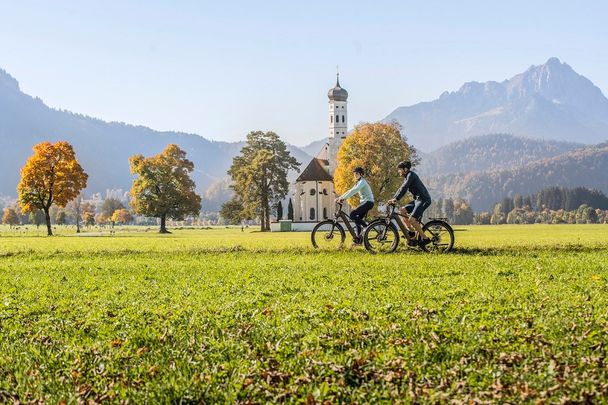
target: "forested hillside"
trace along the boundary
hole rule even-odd
[[[552,158],[543,159],[523,166],[510,169],[498,169],[474,173],[442,175],[428,179],[428,183],[434,197],[442,197],[463,198],[470,202],[472,207],[475,211],[491,209],[493,204],[506,196],[513,196],[517,194],[528,195],[535,193],[550,186],[560,186],[572,188],[581,186],[600,190],[604,193],[608,193],[608,145],[604,144],[575,150]]]
[[[452,174],[506,168],[511,169],[518,166],[522,166],[538,160],[554,157],[584,146],[576,143],[548,140],[543,140],[519,137],[508,134],[492,134],[481,136],[473,137],[444,146],[430,153],[424,154],[421,164],[416,168],[421,176],[433,176],[445,174]]]

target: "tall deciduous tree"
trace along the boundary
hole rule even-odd
[[[232,187],[235,192],[235,196],[242,204],[245,217],[259,217],[262,231],[270,230],[270,220],[271,206],[286,196],[289,186],[287,175],[289,170],[296,170],[300,167],[296,159],[290,155],[285,143],[273,132],[254,131],[247,134],[247,143],[241,150],[240,155],[235,157],[228,173],[233,181]]]
[[[68,142],[61,141],[55,143],[45,142],[37,144],[33,148],[34,153],[27,161],[21,172],[21,178],[18,188],[20,205],[25,213],[40,209],[44,211],[47,228],[47,233],[50,237],[52,233],[50,214],[50,209],[53,204],[63,208],[70,201],[77,197],[86,186],[88,177],[78,162],[72,147]]]
[[[160,219],[160,233],[169,233],[166,227],[167,218],[178,220],[182,220],[189,215],[198,215],[201,209],[201,197],[195,193],[195,184],[189,175],[194,169],[193,163],[186,158],[186,152],[182,150],[176,145],[170,144],[159,154],[147,158],[141,155],[135,155],[130,158],[131,172],[137,176],[133,183],[131,190],[131,205],[135,212],[143,215]]]
[[[343,193],[353,185],[353,169],[358,166],[365,168],[366,178],[374,193],[375,197],[378,201],[386,201],[390,199],[403,181],[397,174],[397,166],[400,161],[409,160],[415,165],[419,160],[415,149],[407,143],[405,136],[401,132],[401,128],[397,122],[391,123],[363,123],[355,126],[354,130],[343,142],[338,152],[336,170],[334,174],[334,185],[339,194]],[[359,202],[356,195],[351,202],[355,205]]]

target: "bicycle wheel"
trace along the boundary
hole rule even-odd
[[[311,240],[313,247],[327,249],[338,249],[342,247],[346,238],[344,229],[341,225],[330,220],[326,220],[318,223],[313,229],[311,236]]]
[[[387,224],[385,220],[378,220],[370,223],[364,232],[363,237],[364,244],[367,250],[372,253],[392,253],[397,249],[399,242],[399,234],[394,224],[390,223]]]
[[[430,241],[432,242],[422,247],[423,251],[434,253],[447,253],[451,251],[453,247],[455,239],[453,230],[449,224],[444,221],[438,220],[431,220],[423,226],[424,235],[432,240]]]

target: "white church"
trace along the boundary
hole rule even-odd
[[[317,222],[333,217],[335,210],[334,200],[337,196],[334,191],[333,174],[337,165],[337,152],[342,142],[346,138],[348,121],[347,106],[348,92],[340,86],[338,73],[335,86],[328,91],[328,120],[329,126],[328,141],[317,155],[313,158],[299,175],[294,185],[294,193],[292,197],[294,212],[294,218],[291,228],[295,230],[311,230]],[[347,203],[343,209],[348,212]]]

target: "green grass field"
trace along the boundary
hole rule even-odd
[[[457,227],[455,252],[443,257],[402,249],[396,255],[374,256],[359,248],[333,252],[311,250],[308,233],[257,233],[238,229],[178,230],[169,236],[133,229],[110,236],[75,236],[71,230],[58,230],[59,236],[48,238],[0,227],[0,401],[77,402],[81,401],[182,402],[445,402],[451,399],[510,402],[533,401],[605,401],[608,394],[608,225]]]

